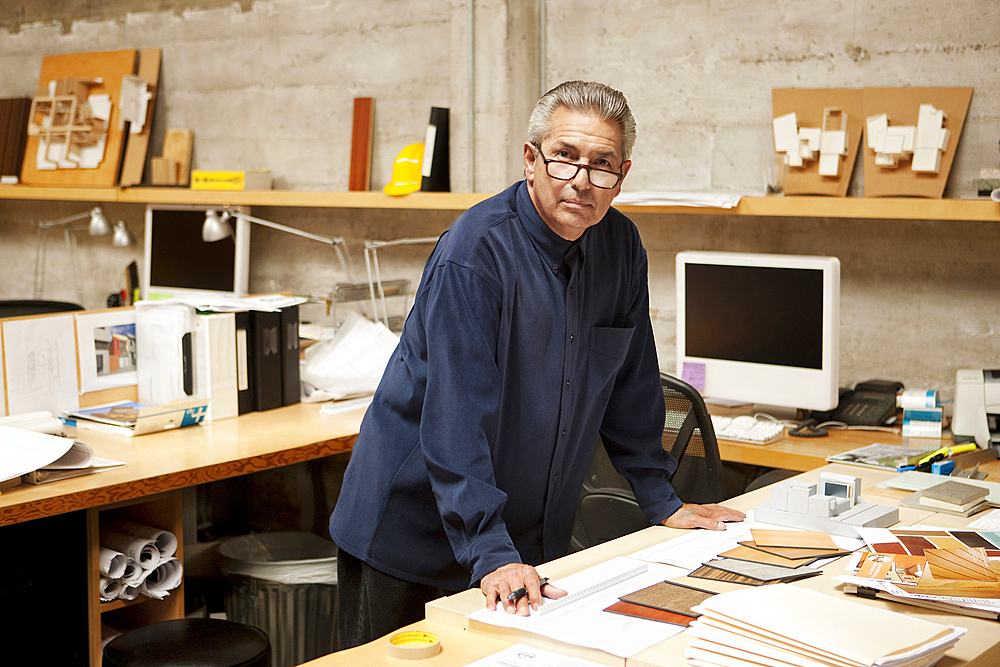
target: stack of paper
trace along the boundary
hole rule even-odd
[[[728,666],[736,664],[797,665],[813,667],[924,667],[932,665],[959,640],[966,629],[941,625],[914,617],[867,606],[787,584],[777,584],[717,594],[694,608],[702,614],[689,628],[690,637],[685,653],[687,664],[696,667]]]

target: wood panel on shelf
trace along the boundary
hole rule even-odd
[[[12,185],[0,187],[0,199],[80,201],[91,202],[206,204],[212,205],[239,204],[255,206],[390,209],[443,210],[463,211],[492,195],[482,193],[449,193],[417,192],[395,198],[378,191],[348,192],[273,190],[249,191],[216,191],[166,187],[100,188],[64,188]],[[809,196],[788,196],[784,197],[743,197],[735,208],[622,205],[616,208],[626,213],[650,213],[771,217],[977,221],[1000,222],[1000,206],[987,199],[868,198]]]

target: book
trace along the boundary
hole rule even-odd
[[[970,506],[974,503],[985,499],[988,494],[988,490],[982,487],[972,485],[953,480],[949,480],[923,490],[923,502],[933,506],[932,502],[952,506]]]
[[[894,471],[902,467],[915,464],[928,453],[937,449],[940,443],[929,444],[922,447],[904,446],[881,443],[872,443],[872,444],[845,452],[828,456],[826,460],[830,462],[862,466]]]
[[[92,448],[85,443],[74,441],[69,450],[58,459],[47,465],[20,476],[22,482],[35,485],[125,467],[125,462],[113,460],[95,456]]]
[[[282,376],[282,405],[291,405],[301,402],[300,364],[299,327],[299,307],[295,305],[282,308],[280,312],[280,336]]]
[[[126,401],[72,411],[68,412],[64,420],[66,425],[79,429],[99,431],[128,437],[199,424],[204,420],[210,399],[204,398],[183,400],[179,399],[162,406],[150,406],[132,401]]]
[[[238,416],[238,387],[235,314],[231,312],[224,313],[200,313],[195,316],[194,373],[195,397],[210,399],[208,410],[205,420],[209,422]]]
[[[280,312],[250,311],[249,354],[253,359],[254,411],[265,411],[282,406],[282,361],[280,340],[281,316]]]
[[[240,415],[254,411],[256,381],[255,376],[254,358],[251,352],[251,311],[236,311],[235,316],[235,324],[237,363],[238,412]]]

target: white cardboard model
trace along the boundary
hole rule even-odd
[[[757,505],[754,511],[755,521],[790,527],[821,531],[840,536],[859,537],[855,527],[872,527],[887,528],[899,522],[898,509],[865,502],[860,498],[860,478],[841,474],[825,472],[820,474],[818,484],[799,481],[784,482],[771,490],[771,499]]]

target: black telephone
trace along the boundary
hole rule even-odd
[[[904,388],[903,383],[897,381],[879,380],[870,380],[856,384],[854,389],[841,393],[838,405],[830,420],[843,422],[849,425],[868,425],[875,426],[880,425],[896,413],[896,395]]]

